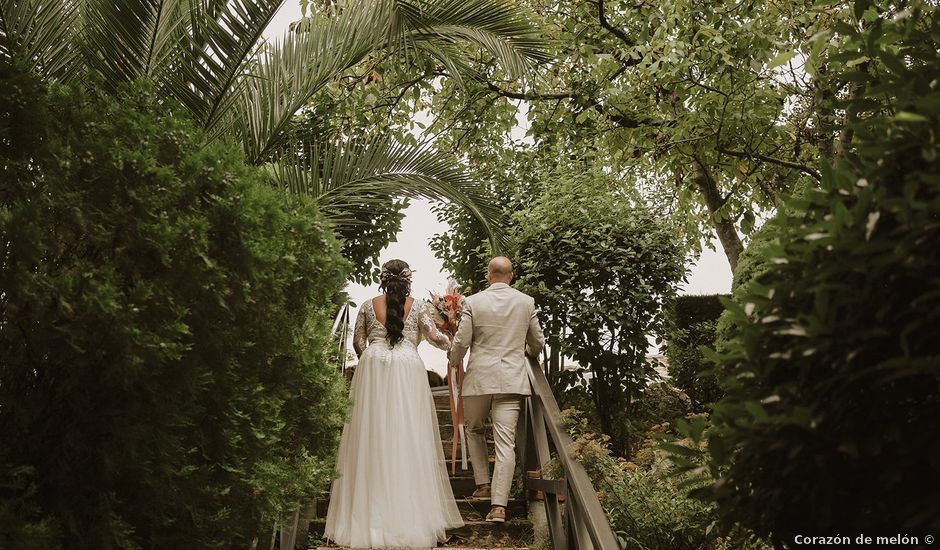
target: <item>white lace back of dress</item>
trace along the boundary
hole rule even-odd
[[[405,319],[402,332],[403,338],[396,347],[406,342],[414,348],[418,346],[423,335],[434,347],[444,350],[449,349],[450,341],[444,334],[437,330],[430,310],[431,306],[428,302],[421,300],[415,300]],[[357,319],[354,336],[359,348],[364,348],[366,341],[371,345],[387,342],[387,332],[385,327],[377,320],[372,299],[370,299],[361,306]]]
[[[407,315],[403,320],[402,339],[401,343],[409,343],[416,347],[419,343],[420,333],[418,329],[417,318],[415,308],[419,305],[416,301],[412,306]],[[372,299],[365,308],[368,316],[368,339],[370,344],[379,341],[387,341],[387,330],[385,326],[377,320]]]

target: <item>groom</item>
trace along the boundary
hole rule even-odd
[[[461,363],[469,348],[471,352],[466,373],[462,380],[461,391],[465,424],[468,430],[468,446],[477,490],[472,494],[476,498],[491,498],[491,508],[486,521],[501,523],[506,519],[506,508],[515,465],[515,432],[523,398],[531,393],[525,354],[537,357],[544,345],[544,337],[538,321],[533,298],[508,286],[514,276],[509,258],[497,257],[490,261],[487,272],[488,289],[467,297],[458,330],[453,340],[450,356],[451,364]],[[489,415],[492,419],[496,460],[491,486],[483,422]]]

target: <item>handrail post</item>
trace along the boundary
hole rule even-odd
[[[527,399],[530,406],[528,412],[529,429],[527,433],[534,451],[534,460],[537,464],[540,471],[551,457],[542,409],[536,396],[532,396]],[[564,522],[556,494],[546,494],[543,503],[546,513],[546,518],[555,550],[568,550],[564,536]]]
[[[558,459],[566,475],[567,538],[564,533],[556,497],[544,500],[555,550],[570,548],[578,550],[619,550],[620,546],[601,505],[593,485],[584,468],[571,454],[570,448],[573,444],[561,419],[560,410],[546,378],[535,359],[530,357],[528,374],[532,388],[530,421],[531,433],[539,462],[543,464],[550,458],[548,440],[549,435],[556,450]],[[552,521],[557,517],[559,522]]]

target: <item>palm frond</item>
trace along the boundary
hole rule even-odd
[[[549,57],[545,41],[540,38],[538,29],[527,13],[514,3],[503,0],[396,0],[396,16],[401,31],[407,34],[410,40],[449,43],[464,41],[486,50],[512,78],[524,78],[530,70],[532,61],[545,60]]]
[[[79,2],[74,0],[3,0],[0,4],[0,58],[9,60],[17,59],[27,63],[33,71],[47,78],[57,80],[67,80],[75,76],[78,72],[80,56],[74,46],[79,24]]]
[[[479,80],[484,79],[476,65],[469,62],[466,48],[460,44],[452,43],[445,43],[438,41],[418,41],[413,44],[417,56],[434,60],[442,66],[450,79],[454,80],[458,87],[465,89],[467,80]]]
[[[247,67],[253,60],[263,32],[285,0],[229,0],[225,2],[214,0],[193,0],[193,7],[190,13],[190,32],[176,74],[167,81],[171,90],[206,128],[211,128],[228,115],[231,107],[236,103]]]
[[[156,79],[160,73],[168,67],[185,35],[185,21],[191,5],[187,0],[89,0],[83,12],[85,22],[83,47],[88,65],[103,76],[102,82],[112,86],[145,76]]]
[[[438,60],[458,78],[477,77],[462,58],[457,43],[468,41],[493,53],[509,73],[524,74],[531,61],[545,58],[543,43],[536,35],[536,27],[518,7],[503,0],[365,0],[351,5],[338,17],[310,18],[294,32],[271,44],[260,52],[246,77],[233,122],[244,143],[247,156],[251,162],[263,162],[270,153],[283,144],[284,134],[294,115],[319,90],[374,52],[391,51],[407,59],[412,56],[429,56]]]
[[[401,197],[424,197],[452,202],[468,209],[487,229],[497,248],[503,248],[506,243],[500,209],[490,201],[480,183],[472,180],[452,156],[436,151],[429,144],[414,146],[401,144],[387,138],[379,138],[367,142],[353,141],[341,144],[329,144],[316,147],[304,157],[311,159],[308,163],[291,163],[286,159],[270,166],[275,184],[293,193],[309,195],[316,200],[322,212],[337,225],[354,222],[348,214],[371,202],[382,203]]]
[[[314,94],[378,48],[388,20],[388,11],[382,2],[361,2],[339,17],[318,19],[309,22],[300,30],[272,43],[260,53],[245,83],[237,108],[234,124],[244,143],[246,154],[250,162],[261,162],[282,143],[284,132],[295,114]]]

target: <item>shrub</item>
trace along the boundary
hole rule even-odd
[[[257,172],[244,164],[238,148],[222,141],[211,142],[144,86],[129,86],[114,98],[101,98],[75,87],[43,92],[38,84],[9,66],[1,69],[0,167],[3,171],[0,211],[0,441],[0,462],[7,473],[0,479],[0,548],[23,547],[38,529],[45,534],[44,548],[246,548],[260,532],[268,533],[278,514],[322,489],[332,470],[332,455],[343,416],[343,382],[325,358],[333,296],[342,287],[347,269],[330,229],[311,202],[262,185]]]
[[[737,332],[718,361],[729,373],[725,387],[729,395],[715,407],[712,428],[706,432],[711,454],[711,473],[719,479],[701,493],[718,504],[727,523],[740,522],[784,545],[794,531],[823,533],[940,528],[940,502],[928,487],[940,487],[940,441],[936,436],[936,421],[940,416],[940,255],[936,254],[940,235],[940,88],[940,64],[937,57],[940,11],[919,1],[894,18],[858,1],[856,8],[857,25],[839,27],[839,53],[831,58],[833,73],[859,84],[857,91],[839,105],[849,114],[843,135],[848,152],[831,166],[824,161],[822,187],[793,199],[768,226],[780,242],[768,245],[763,254],[764,271],[749,282],[736,302],[727,302]],[[817,37],[825,44],[830,35]]]
[[[671,298],[684,274],[683,257],[668,228],[648,211],[620,195],[611,193],[607,180],[589,174],[558,183],[541,195],[531,209],[518,214],[517,269],[520,274],[519,287],[533,296],[543,312],[541,317],[550,346],[558,342],[556,349],[560,355],[572,357],[591,374],[588,386],[603,432],[609,435],[615,452],[627,456],[631,446],[630,420],[633,416],[633,403],[638,394],[657,373],[646,359],[649,333],[661,337],[665,322],[664,304]]]
[[[665,352],[669,363],[669,374],[674,385],[688,395],[696,411],[704,411],[707,405],[722,397],[717,374],[713,372],[713,365],[704,358],[701,347],[714,347],[717,320],[724,310],[718,295],[687,295],[676,297],[672,310]]]
[[[643,434],[647,432],[654,426],[673,422],[677,419],[682,418],[692,413],[692,404],[690,398],[683,392],[675,387],[668,381],[658,381],[650,384],[639,393],[636,400],[634,417],[630,421],[636,433]],[[638,446],[645,443],[641,441],[637,441]]]
[[[575,457],[585,468],[599,494],[603,506],[623,548],[650,549],[672,548],[677,549],[758,548],[763,544],[750,542],[748,537],[736,532],[734,538],[720,537],[712,527],[717,517],[715,506],[690,497],[685,485],[693,476],[686,474],[678,475],[662,454],[645,447],[640,454],[651,454],[650,464],[640,465],[613,457],[607,445],[609,438],[592,433],[580,412],[568,408],[563,415],[574,441],[571,451]],[[554,461],[545,467],[545,477],[556,478],[562,474],[561,466]]]
[[[695,324],[704,321],[714,320],[721,314],[724,309],[718,294],[713,295],[682,295],[675,298],[672,308],[671,314],[672,320],[676,327],[680,328],[684,328]]]
[[[731,297],[736,303],[743,304],[742,300],[751,281],[756,280],[773,267],[767,254],[769,248],[779,242],[773,230],[773,224],[765,224],[751,235],[747,246],[739,257],[738,263],[733,275],[731,291]],[[714,348],[719,351],[726,350],[730,342],[734,340],[737,332],[732,319],[732,311],[724,310],[719,316],[715,326]]]

